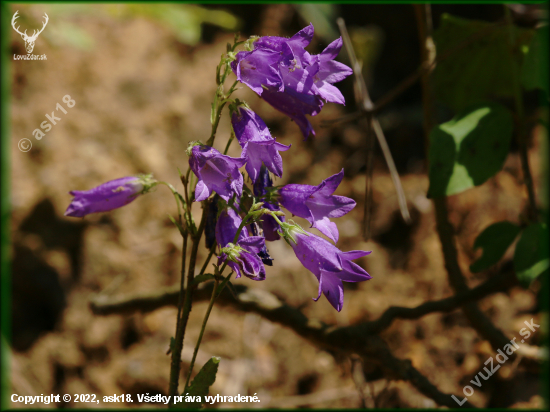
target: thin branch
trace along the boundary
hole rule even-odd
[[[374,107],[369,95],[367,87],[361,72],[361,67],[356,57],[344,20],[338,17],[337,22],[341,33],[343,41],[351,63],[355,79],[355,94],[358,107],[360,107],[368,114]],[[399,205],[402,216],[405,222],[410,223],[411,221],[404,193],[399,176],[385,137],[378,121],[375,117],[369,114],[367,117],[368,125],[374,133],[378,140],[392,178],[396,190]],[[364,234],[369,234],[366,228],[368,221],[368,210],[366,209],[364,220]],[[367,169],[367,179],[369,178],[368,173],[368,166]],[[367,137],[370,135],[367,129]],[[366,147],[371,147],[368,143]],[[369,196],[367,192],[364,196]]]
[[[506,271],[492,277],[475,288],[466,290],[450,297],[444,299],[432,301],[428,301],[414,308],[400,307],[390,307],[375,321],[368,322],[365,326],[371,333],[376,333],[388,328],[395,319],[418,319],[429,314],[441,312],[447,313],[455,310],[470,302],[480,300],[490,295],[501,291],[505,291],[517,283],[517,279],[513,271]]]

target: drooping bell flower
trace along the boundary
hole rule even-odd
[[[254,49],[250,51],[242,51],[236,54],[235,59],[231,64],[231,68],[239,81],[245,84],[259,95],[263,94],[265,88],[270,87],[280,92],[284,92],[285,88],[281,74],[281,68],[301,67],[307,62],[301,62],[306,52],[304,49],[312,40],[314,29],[312,24],[300,31],[290,39],[281,37],[267,36],[261,37],[254,41]]]
[[[336,243],[339,237],[339,233],[336,224],[329,219],[343,216],[354,208],[356,204],[355,200],[342,196],[332,195],[343,179],[344,173],[343,168],[340,172],[324,180],[320,184],[316,186],[296,184],[290,184],[280,188],[278,192],[280,204],[294,215],[307,219],[313,227],[317,229]]]
[[[253,280],[264,280],[266,276],[264,264],[258,255],[265,246],[265,241],[263,237],[259,236],[248,236],[248,230],[243,227],[235,244],[234,238],[242,221],[239,215],[230,207],[220,213],[216,227],[216,239],[220,248],[221,255],[218,258],[218,263],[220,264],[226,261],[229,267],[237,273],[236,278],[239,278],[243,274]]]
[[[318,114],[322,108],[325,101],[341,104],[345,104],[345,99],[341,93],[333,84],[342,80],[352,74],[352,69],[345,65],[334,60],[342,46],[342,38],[337,39],[333,42],[318,55],[310,55],[305,49],[311,42],[314,32],[313,24],[311,24],[290,38],[270,36],[261,37],[253,42],[254,49],[250,51],[237,53],[236,59],[232,64],[233,70],[237,76],[238,80],[246,84],[272,106],[286,115],[297,123],[305,139],[311,134],[316,135],[306,115],[314,116]],[[258,64],[252,60],[263,55],[265,67]],[[243,71],[248,72],[248,77],[242,75]]]
[[[253,186],[254,195],[259,198],[267,195],[270,189],[273,185],[269,172],[265,166],[261,167],[259,177],[256,181]],[[280,239],[279,229],[279,225],[271,215],[266,214],[261,217],[261,219],[263,234],[266,240],[271,241],[275,241]],[[273,211],[281,211],[277,201],[272,199],[265,199],[263,207]],[[280,215],[278,220],[285,221],[285,217]]]
[[[91,213],[104,212],[116,209],[126,205],[130,203],[137,198],[140,194],[144,194],[156,184],[156,180],[152,178],[152,175],[141,175],[120,178],[102,184],[92,189],[85,191],[70,191],[69,193],[74,196],[64,215],[75,217],[83,217]]]
[[[241,104],[239,105],[231,105],[231,122],[235,135],[243,149],[241,156],[246,159],[246,170],[253,183],[257,180],[262,163],[273,173],[278,177],[282,177],[283,165],[281,156],[278,152],[287,150],[291,147],[277,142],[271,135],[266,125],[262,119],[245,105]]]
[[[242,194],[243,178],[238,169],[244,165],[247,159],[242,158],[234,158],[221,154],[218,150],[194,141],[187,150],[189,157],[190,168],[198,178],[198,182],[195,189],[195,201],[201,201],[207,199],[214,190],[221,198],[228,201],[235,193],[239,198]]]
[[[321,237],[306,232],[298,226],[283,223],[284,227],[283,232],[286,240],[292,247],[296,256],[305,268],[312,272],[319,281],[318,297],[313,299],[317,301],[323,293],[332,306],[338,311],[342,310],[344,299],[343,282],[358,282],[368,280],[372,278],[363,268],[351,261],[372,253],[368,251],[355,251],[343,252]]]

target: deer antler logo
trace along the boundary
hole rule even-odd
[[[12,19],[11,23],[13,28],[16,32],[20,34],[25,42],[25,47],[28,54],[32,53],[36,40],[39,35],[44,29],[48,23],[49,19],[48,15],[45,12],[45,21],[41,30],[38,31],[34,30],[33,35],[29,37],[26,33],[26,29],[24,33],[19,32],[19,27],[15,27],[16,20],[19,16],[17,15],[19,11],[16,11]]]

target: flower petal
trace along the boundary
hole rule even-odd
[[[321,270],[320,279],[320,286],[322,289],[323,293],[329,302],[336,310],[340,312],[343,306],[344,297],[343,290],[343,285],[341,280],[336,276],[334,272],[330,272],[325,270]]]

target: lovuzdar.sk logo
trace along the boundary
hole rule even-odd
[[[49,18],[47,14],[44,15],[45,20],[41,29],[39,30],[34,30],[32,35],[27,35],[27,29],[23,32],[19,31],[19,27],[20,26],[16,27],[16,21],[18,17],[18,11],[16,11],[12,19],[11,23],[13,28],[17,33],[21,35],[25,43],[25,47],[28,54],[26,55],[14,55],[14,60],[45,60],[47,55],[42,55],[40,56],[32,54],[35,44],[35,42],[40,34],[46,26],[49,20]]]

